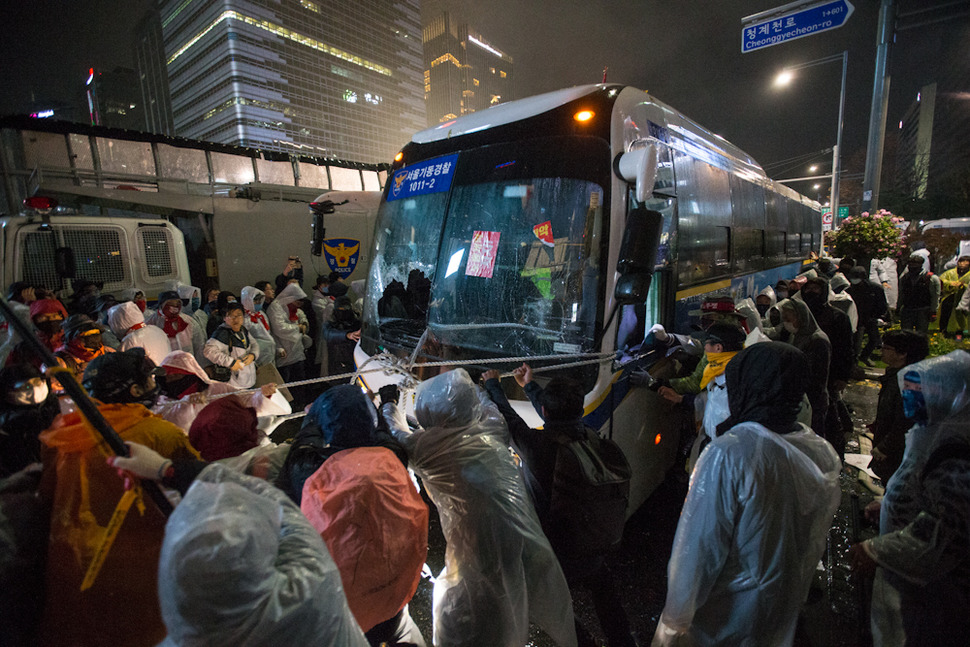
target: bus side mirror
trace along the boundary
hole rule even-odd
[[[76,279],[76,264],[73,249],[69,247],[60,247],[55,249],[54,263],[56,272],[59,277],[67,279]]]
[[[646,300],[655,266],[663,227],[663,216],[658,212],[639,207],[630,212],[624,234],[616,269],[620,275],[617,280],[614,295],[619,304],[624,305],[642,303]]]
[[[618,176],[630,183],[635,183],[635,197],[638,202],[643,203],[652,195],[656,179],[658,164],[658,146],[652,143],[645,147],[625,153],[619,156],[616,166]]]
[[[321,202],[311,202],[309,206],[312,216],[311,254],[314,256],[321,256],[323,243],[325,239],[324,214],[331,214],[335,212],[334,203],[328,199]]]

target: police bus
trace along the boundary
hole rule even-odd
[[[575,364],[563,370],[540,373],[542,378],[564,373],[581,381],[586,390],[586,423],[620,443],[634,468],[630,512],[661,482],[676,453],[678,438],[668,421],[669,406],[648,389],[631,387],[627,375],[646,332],[655,322],[680,331],[688,326],[691,307],[712,294],[751,296],[781,278],[794,278],[806,258],[821,245],[821,205],[769,179],[758,164],[744,152],[644,92],[620,85],[602,84],[570,88],[500,105],[418,132],[395,159],[379,210],[356,363],[370,370],[393,356],[427,363],[476,360],[475,366],[510,370],[524,360],[534,367]],[[397,377],[366,371],[361,378],[372,391]],[[541,424],[520,391],[514,405],[532,424]],[[617,352],[613,359],[576,366],[575,361],[592,354]],[[435,367],[418,371],[423,380],[442,369]]]

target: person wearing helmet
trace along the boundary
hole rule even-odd
[[[67,318],[62,325],[63,335],[63,343],[54,353],[56,359],[59,366],[66,369],[79,381],[88,363],[97,358],[116,351],[104,345],[102,337],[102,328],[85,314],[75,314]],[[58,393],[63,393],[63,387],[55,379],[52,384]]]
[[[148,647],[159,643],[167,635],[158,609],[158,564],[166,518],[149,503],[141,514],[133,507],[126,516],[100,567],[94,566],[94,582],[85,582],[95,556],[101,549],[111,518],[122,501],[123,485],[112,467],[106,464],[104,444],[79,412],[73,411],[58,417],[50,428],[39,435],[43,447],[44,469],[41,491],[51,510],[46,582],[47,596],[39,643],[44,645],[111,644]],[[101,355],[86,365],[82,385],[98,403],[98,410],[123,440],[141,443],[172,460],[200,458],[181,429],[150,412],[149,408],[157,398],[156,367],[140,347],[126,351]],[[119,604],[123,606],[124,622],[119,621]],[[82,591],[82,581],[89,585]]]
[[[41,461],[39,435],[48,428],[60,411],[57,399],[50,387],[50,381],[31,364],[18,364],[0,368],[0,437],[0,479],[8,476],[33,463]]]

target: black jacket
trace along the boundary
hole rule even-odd
[[[856,303],[860,322],[881,317],[887,310],[887,303],[884,290],[882,286],[869,279],[863,279],[860,283],[849,286],[846,290]]]
[[[557,454],[559,445],[556,439],[563,435],[573,439],[585,438],[585,426],[581,418],[559,422],[546,422],[543,429],[533,429],[528,426],[510,405],[501,387],[499,380],[494,378],[486,381],[484,386],[489,396],[499,409],[508,424],[513,446],[527,467],[526,480],[540,521],[544,520],[549,508],[549,499],[552,488]],[[525,392],[541,416],[541,407],[538,402],[543,389],[533,381],[525,386]]]

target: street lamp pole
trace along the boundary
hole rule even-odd
[[[839,182],[841,171],[841,160],[842,138],[846,90],[847,66],[848,51],[844,49],[842,53],[799,64],[787,68],[776,78],[775,85],[787,85],[793,77],[793,72],[802,69],[841,60],[842,66],[841,86],[836,144],[833,149],[833,164],[830,201],[834,224],[838,216],[839,198]]]

